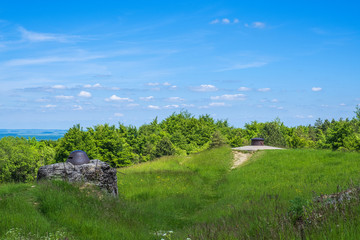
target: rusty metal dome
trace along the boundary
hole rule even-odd
[[[264,138],[252,138],[251,141],[251,145],[256,146],[263,146],[264,144]]]
[[[71,152],[66,162],[69,162],[73,164],[74,165],[79,165],[86,164],[90,162],[90,160],[85,152],[81,150],[76,150],[72,152]]]

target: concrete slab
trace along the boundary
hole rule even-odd
[[[244,146],[240,147],[232,148],[233,150],[248,151],[266,150],[282,150],[285,148],[281,148],[269,146],[259,146],[252,145],[248,146]]]

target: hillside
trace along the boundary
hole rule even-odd
[[[329,194],[348,188],[353,185],[358,186],[360,181],[360,153],[336,152],[324,150],[289,150],[256,152],[249,160],[239,167],[231,170],[233,156],[230,148],[223,147],[187,156],[164,157],[157,160],[119,169],[118,182],[120,197],[116,199],[107,196],[95,189],[80,189],[63,182],[23,184],[0,184],[0,233],[1,239],[43,239],[123,239],[275,239],[300,238],[301,234],[312,239],[356,239],[360,238],[359,221],[359,197],[345,203],[336,210],[330,208],[322,211],[322,218],[314,224],[304,223],[303,231],[299,228],[292,213],[302,214],[303,204],[315,214],[320,206],[312,204],[313,198],[322,194]]]

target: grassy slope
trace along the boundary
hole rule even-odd
[[[156,161],[125,168],[119,170],[118,183],[121,197],[117,199],[103,197],[99,200],[98,193],[93,194],[90,190],[81,191],[65,183],[39,184],[32,185],[26,184],[8,184],[0,186],[0,237],[11,228],[18,227],[25,233],[34,232],[42,237],[59,230],[76,239],[161,239],[152,234],[158,230],[173,231],[172,239],[184,239],[188,237],[195,239],[234,239],[251,238],[255,239],[288,238],[297,238],[297,231],[282,220],[290,206],[289,200],[299,197],[310,200],[314,195],[337,192],[338,186],[347,187],[351,182],[358,184],[360,180],[360,154],[313,150],[294,150],[257,152],[249,161],[239,168],[231,170],[232,158],[231,150],[225,147],[188,156],[162,158]],[[335,217],[324,227],[306,233],[313,238],[335,238],[358,239],[360,235],[358,228],[359,219],[355,215],[351,222]]]

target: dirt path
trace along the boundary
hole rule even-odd
[[[233,151],[234,157],[234,162],[232,167],[230,168],[232,169],[236,168],[246,161],[250,158],[252,154],[250,153],[245,153],[238,151]]]

